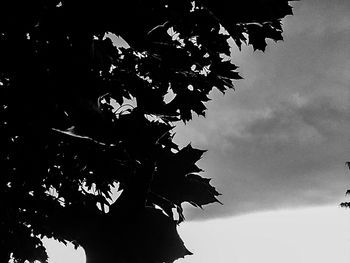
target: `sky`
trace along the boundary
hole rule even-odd
[[[224,205],[216,204],[208,205],[202,210],[186,206],[185,213],[187,221],[180,226],[179,231],[187,246],[195,255],[176,263],[256,263],[309,263],[350,262],[350,210],[339,208],[339,203],[350,199],[345,197],[345,192],[350,186],[350,172],[345,164],[350,157],[350,0],[303,0],[293,3],[295,15],[286,17],[283,21],[284,29],[284,42],[270,42],[265,53],[245,47],[240,51],[232,48],[232,62],[239,66],[239,70],[244,79],[236,82],[236,90],[228,92],[224,95],[216,91],[212,91],[206,118],[196,117],[189,123],[176,128],[175,140],[182,145],[192,142],[192,146],[208,150],[198,165],[205,170],[202,176],[213,178],[212,182],[222,194],[219,198]],[[83,251],[73,252],[46,240],[51,263],[85,263]]]
[[[196,209],[186,209],[188,220],[198,220],[237,215],[253,212],[329,205],[336,205],[343,201],[345,191],[350,185],[350,173],[345,165],[350,158],[350,1],[336,0],[304,0],[299,2],[293,2],[295,16],[288,16],[283,20],[284,30],[284,42],[270,42],[265,53],[258,51],[254,52],[251,47],[243,48],[242,53],[237,49],[232,48],[232,62],[239,66],[239,71],[244,79],[236,82],[236,90],[227,92],[224,96],[218,90],[211,93],[212,100],[207,105],[208,109],[206,118],[195,117],[193,121],[178,128],[175,138],[182,146],[191,141],[193,146],[208,150],[199,164],[205,171],[202,176],[213,178],[212,182],[223,195],[219,198],[225,205],[208,205],[203,211]]]
[[[178,260],[174,263],[259,263],[348,263],[350,263],[350,212],[331,206],[317,208],[307,208],[292,210],[282,210],[270,212],[264,212],[204,221],[194,221],[181,225],[179,231],[187,246],[194,254]]]

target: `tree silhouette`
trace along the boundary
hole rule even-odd
[[[219,194],[208,179],[200,176],[201,170],[196,164],[204,152],[189,145],[180,149],[173,141],[173,128],[176,123],[190,121],[194,113],[204,116],[209,93],[214,87],[222,92],[233,87],[233,80],[241,79],[230,59],[230,39],[239,47],[243,44],[251,45],[256,50],[265,50],[267,39],[282,40],[281,18],[293,13],[288,0],[247,0],[243,1],[175,0],[84,1],[80,0],[14,1],[7,0],[0,3],[0,150],[0,262],[7,262],[11,257],[17,262],[40,260],[47,263],[47,255],[40,238],[47,237],[80,245],[85,249],[88,262],[171,262],[180,257],[190,254],[177,234],[176,226],[184,220],[182,203],[187,202],[197,207],[216,202]],[[112,192],[117,186],[121,195],[114,203]]]
[[[340,203],[340,206],[346,208],[350,208],[350,202],[344,202]],[[348,189],[345,194],[346,196],[350,195],[350,189]],[[346,166],[350,169],[350,162],[346,162]]]

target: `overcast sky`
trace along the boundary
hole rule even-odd
[[[236,82],[236,91],[230,91],[224,96],[216,91],[211,94],[212,101],[208,103],[207,118],[196,118],[184,127],[177,128],[176,140],[183,145],[192,140],[193,146],[208,150],[200,164],[205,170],[203,176],[213,178],[213,183],[223,195],[219,198],[225,205],[209,205],[202,211],[191,209],[186,211],[187,219],[214,218],[266,210],[283,209],[338,204],[345,200],[344,193],[350,185],[350,173],[344,163],[350,159],[350,0],[304,0],[293,3],[295,15],[286,17],[283,21],[284,27],[284,42],[270,42],[265,53],[253,51],[251,47],[243,48],[242,52],[232,48],[232,61],[239,66],[239,70],[244,79]]]

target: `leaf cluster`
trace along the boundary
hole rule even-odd
[[[339,206],[346,208],[350,208],[350,202],[343,202],[339,204],[341,205]],[[350,195],[350,189],[348,189],[345,194],[346,196]],[[346,166],[350,169],[350,162],[346,162]]]
[[[185,247],[176,230],[177,224],[184,220],[182,205],[185,201],[197,207],[217,202],[218,193],[208,179],[198,175],[202,171],[196,164],[204,152],[189,145],[180,149],[173,141],[173,129],[178,121],[189,122],[195,114],[204,116],[210,91],[215,87],[222,92],[234,88],[233,81],[240,79],[236,66],[230,60],[230,39],[239,47],[243,44],[252,45],[254,49],[265,50],[267,38],[277,41],[282,39],[281,19],[292,12],[288,0],[223,1],[199,0],[111,1],[107,0],[89,1],[76,0],[18,1],[5,0],[0,3],[0,124],[0,210],[0,261],[5,262],[11,257],[17,262],[40,260],[47,263],[47,255],[40,239],[45,236],[83,246],[90,262],[171,262],[190,253]],[[119,185],[120,197],[113,202],[114,185]]]

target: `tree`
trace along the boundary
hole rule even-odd
[[[58,0],[42,1],[7,1],[0,2],[0,131],[0,209],[0,262],[7,262],[11,256],[17,262],[40,260],[46,262],[47,256],[40,237],[52,237],[62,242],[72,242],[85,248],[88,262],[171,262],[190,253],[177,233],[176,226],[184,220],[182,203],[187,202],[197,207],[216,202],[219,194],[208,179],[200,176],[201,170],[196,164],[204,152],[189,145],[180,149],[173,141],[173,129],[177,122],[191,120],[194,113],[204,116],[209,93],[214,87],[223,92],[234,87],[233,80],[241,78],[230,60],[230,39],[239,47],[243,44],[251,45],[256,50],[265,50],[267,39],[282,40],[282,18],[293,13],[288,0],[211,1],[207,0],[99,1]],[[122,195],[112,203],[112,191],[117,186]],[[127,43],[123,47],[111,41],[118,35]]]

